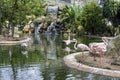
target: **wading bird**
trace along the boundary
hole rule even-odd
[[[25,42],[20,45],[23,47],[27,47],[29,45],[27,44],[29,43]]]
[[[108,45],[108,42],[112,39],[114,39],[114,37],[102,37],[102,41],[103,41],[105,45]]]
[[[77,40],[76,39],[72,39],[75,41],[74,48],[77,50],[78,49],[82,51],[82,55],[82,59],[84,59],[84,52],[83,51],[87,50],[90,51],[90,49],[87,45],[80,43],[82,44],[77,44]]]
[[[69,32],[68,39],[69,40],[63,40],[63,42],[67,45],[71,45],[69,44],[74,43],[74,40],[70,40],[70,34]]]
[[[64,51],[68,52],[69,55],[70,52],[74,52],[76,51],[68,47],[67,47],[63,49]]]

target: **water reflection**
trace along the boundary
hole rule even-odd
[[[21,69],[17,69],[16,76],[17,76],[16,80],[43,80],[44,79],[42,75],[42,69],[44,69],[44,66],[42,65],[29,65],[33,67],[25,67]],[[24,77],[23,78],[23,76],[24,76]]]
[[[46,53],[46,55],[47,59],[51,59],[56,60],[57,58],[57,51],[56,44],[55,39],[56,41],[56,35],[48,35],[50,34],[46,35],[47,41],[48,43],[45,49]]]
[[[32,37],[33,41],[30,42],[28,46],[24,47],[20,46],[22,45],[4,46],[5,45],[0,46],[0,80],[119,80],[118,78],[114,78],[97,75],[86,73],[70,69],[63,64],[62,60],[63,56],[65,56],[63,49],[66,45],[63,44],[60,36],[58,35],[37,35],[38,37],[36,38]],[[40,44],[39,42],[40,40]]]

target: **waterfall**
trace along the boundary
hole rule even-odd
[[[39,24],[36,28],[35,26],[35,35],[37,35],[38,34],[40,29],[43,25],[43,23]]]
[[[47,9],[47,17],[48,17],[52,20],[53,20],[49,26],[48,27],[46,32],[52,34],[50,33],[57,34],[56,27],[55,29],[56,25],[56,20],[58,16],[58,8],[59,10],[58,6],[48,6]]]
[[[39,33],[39,31],[43,25],[43,23],[39,24],[36,28],[35,26],[35,38],[37,41],[37,42],[41,44],[41,40],[38,33]]]
[[[56,21],[52,22],[51,23],[48,27],[46,32],[52,34],[50,33],[57,34],[56,27],[55,29],[56,23]]]
[[[58,15],[58,6],[48,6],[47,9],[47,16],[52,17],[50,18],[56,19]]]

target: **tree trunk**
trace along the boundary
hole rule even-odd
[[[18,2],[17,4],[18,0],[15,0],[14,3],[13,7],[12,5],[13,8],[11,16],[11,18],[12,22],[11,20],[12,26],[11,24],[12,28],[12,38],[14,35],[14,24],[15,26],[14,19],[14,13],[18,7]]]
[[[0,25],[0,36],[2,33],[2,25]]]
[[[12,37],[14,37],[14,27],[12,27]]]

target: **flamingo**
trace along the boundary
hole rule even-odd
[[[99,43],[90,43],[89,46],[92,51],[92,52],[96,54],[96,53],[99,54],[100,58],[100,66],[102,63],[102,58],[103,52],[104,54],[107,50],[107,44],[106,44],[103,42]],[[96,61],[95,56],[94,54],[94,61]]]
[[[102,41],[106,44],[104,45],[108,45],[109,40],[113,39],[115,37],[102,37]]]
[[[95,49],[97,52],[101,52],[101,51],[104,53],[107,51],[107,44],[103,42],[100,43],[97,43],[97,42],[91,43],[89,44],[89,48],[92,50],[93,53]],[[100,51],[100,50],[102,50]]]
[[[82,57],[83,59],[84,57],[84,52],[83,51],[87,50],[90,51],[90,49],[87,45],[83,44],[82,43],[77,45],[77,40],[76,39],[72,39],[75,41],[74,48],[77,50],[78,49],[82,51]],[[76,46],[77,46],[77,47],[76,48]]]
[[[28,58],[28,51],[22,51],[20,52]]]
[[[25,42],[20,45],[23,47],[27,47],[29,45],[27,44],[29,43]]]
[[[70,40],[70,34],[69,32],[68,40],[63,40],[63,42],[67,45],[68,45],[74,42],[74,40]]]
[[[93,52],[98,53],[100,56],[100,66],[102,63],[102,59],[103,53],[107,51],[106,48],[102,47],[104,46],[97,45],[93,45]],[[94,62],[95,60],[95,55],[94,57]]]
[[[72,50],[68,47],[67,46],[64,50],[63,48],[64,51],[69,52]]]
[[[98,42],[90,43],[89,45],[90,49],[94,52],[95,49],[95,52],[99,52],[100,54],[100,52],[105,53],[107,50],[107,48],[109,40],[113,39],[113,37],[102,37],[102,41],[104,42],[96,43]]]
[[[67,52],[68,52],[69,55],[70,52],[74,52],[75,51],[68,47],[64,48],[66,49],[62,49]]]

